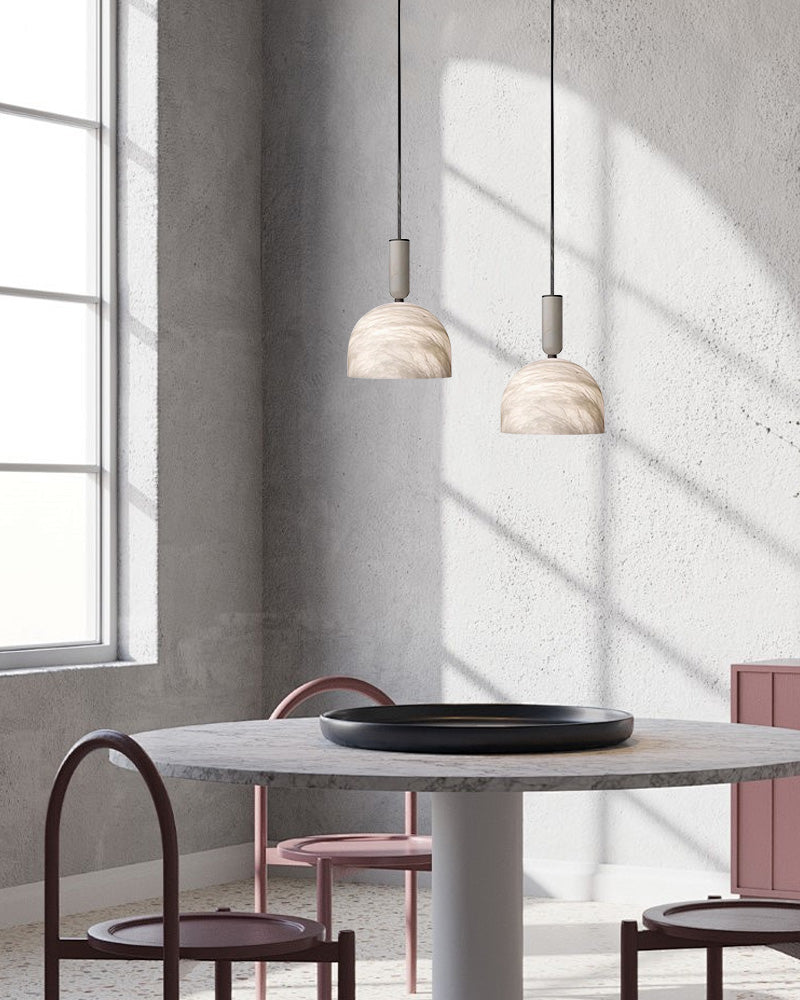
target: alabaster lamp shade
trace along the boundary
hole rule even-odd
[[[501,404],[501,431],[505,433],[528,434],[598,434],[604,432],[604,403],[601,391],[594,379],[584,368],[572,362],[554,357],[540,360],[527,365],[515,374],[506,387]]]
[[[402,301],[394,301],[379,306],[366,313],[356,324],[350,336],[347,359],[347,373],[349,377],[371,379],[415,379],[451,377],[451,344],[445,328],[433,314],[420,306]]]

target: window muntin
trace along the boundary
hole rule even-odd
[[[28,0],[22,5],[5,5],[0,13],[0,295],[0,668],[103,661],[114,657],[114,361],[114,160],[113,95],[114,33],[112,0]]]

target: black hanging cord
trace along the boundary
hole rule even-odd
[[[555,167],[554,144],[554,16],[555,0],[550,0],[550,294],[555,296]]]
[[[402,102],[401,95],[402,75],[401,52],[401,0],[398,0],[397,5],[397,239],[402,239],[401,222],[402,165],[401,158],[402,132]]]

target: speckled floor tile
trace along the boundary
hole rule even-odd
[[[525,910],[525,997],[540,1000],[613,1000],[618,997],[618,921],[638,915],[634,907],[612,904],[527,900]],[[397,1000],[405,996],[403,964],[402,890],[397,887],[339,883],[335,893],[335,917],[338,927],[352,927],[357,933],[359,1000]],[[141,1000],[160,997],[160,968],[157,963],[97,962],[82,963],[63,962],[63,1000]],[[767,949],[739,949],[726,951],[726,1000],[788,1000],[800,992],[800,963]],[[644,1000],[703,1000],[704,953],[690,952],[647,953],[640,958],[640,994]],[[42,997],[41,924],[0,931],[0,999],[27,1000]],[[270,997],[274,1000],[314,1000],[314,968],[309,966],[276,964],[270,967]],[[314,916],[313,885],[308,880],[276,878],[271,882],[271,907],[274,911]],[[223,905],[238,909],[250,909],[251,889],[248,883],[237,884],[187,892],[182,895],[182,909],[211,909]],[[213,1000],[213,974],[209,965],[182,962],[182,999]],[[156,900],[63,919],[64,934],[80,934],[89,924],[118,915],[158,911],[160,903]],[[420,905],[421,943],[420,998],[430,997],[430,894],[422,890]],[[234,999],[243,1000],[253,997],[253,968],[243,964],[235,966]]]

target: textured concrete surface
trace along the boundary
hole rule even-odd
[[[211,0],[169,2],[158,8],[148,0],[121,3],[120,237],[121,590],[121,654],[138,661],[133,665],[0,676],[0,887],[41,879],[41,841],[46,795],[59,760],[74,738],[97,726],[137,729],[251,715],[261,701],[261,359],[259,181],[261,7],[253,0],[230,5]],[[154,817],[136,778],[109,766],[99,757],[76,776],[74,793],[65,813],[63,844],[64,873],[100,869],[158,856]],[[243,842],[250,834],[250,797],[242,790],[171,782],[183,851]]]
[[[265,37],[264,255],[267,362],[265,377],[266,678],[268,700],[298,680],[337,670],[364,675],[404,700],[479,698],[608,704],[642,715],[726,719],[729,663],[795,653],[800,646],[800,342],[797,338],[800,186],[798,178],[800,6],[793,1],[559,0],[557,56],[557,290],[565,296],[565,351],[596,377],[606,397],[607,433],[603,438],[525,438],[498,434],[500,397],[512,372],[539,356],[539,296],[548,290],[547,3],[518,0],[449,0],[405,3],[405,233],[411,241],[411,296],[444,320],[453,344],[453,378],[447,384],[347,382],[344,362],[350,328],[366,310],[386,299],[386,243],[394,233],[394,7],[382,2],[298,0],[268,13]],[[723,788],[530,797],[527,856],[719,870],[728,864],[728,793]],[[272,801],[276,835],[304,832],[325,816],[328,825],[384,826],[386,808],[400,821],[400,802],[379,796],[285,795]]]

